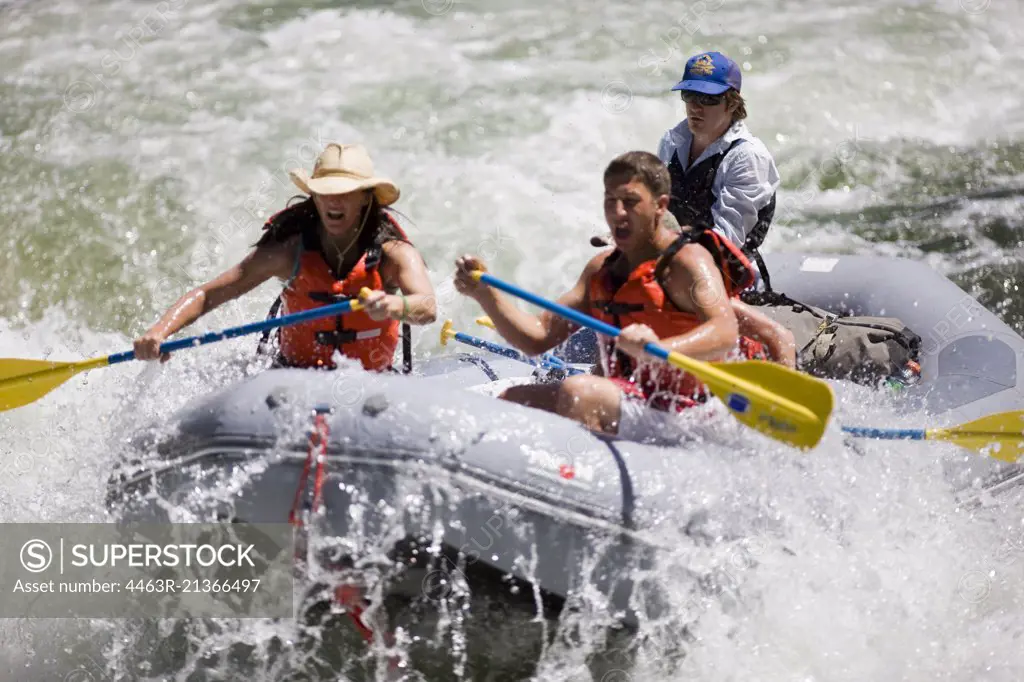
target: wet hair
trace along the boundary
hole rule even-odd
[[[664,163],[655,155],[645,151],[631,151],[620,155],[611,161],[605,170],[604,177],[605,184],[613,178],[639,179],[654,197],[671,194],[671,178],[668,170]]]
[[[747,112],[745,106],[745,101],[740,93],[734,89],[731,88],[725,92],[725,101],[727,108],[735,104],[736,108],[732,113],[732,122],[734,123],[747,117]]]
[[[270,218],[264,226],[265,231],[255,246],[261,246],[273,243],[281,243],[303,232],[310,224],[319,225],[320,218],[312,196],[298,195],[290,199],[287,207]],[[403,215],[392,209],[381,207],[375,194],[373,194],[370,203],[364,208],[364,212],[359,221],[362,225],[357,244],[360,252],[365,252],[375,245],[381,245],[390,241],[400,241],[411,243],[399,233],[387,218],[387,214]]]

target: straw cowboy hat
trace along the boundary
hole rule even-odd
[[[373,188],[380,206],[387,206],[398,200],[400,192],[397,186],[388,178],[375,176],[372,161],[364,145],[329,143],[318,157],[311,176],[303,169],[293,169],[289,171],[289,176],[297,187],[308,194],[343,194],[359,190]]]

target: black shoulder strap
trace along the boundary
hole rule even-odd
[[[601,267],[604,275],[608,277],[613,286],[611,288],[613,293],[618,291],[623,285],[628,278],[628,271],[625,280],[618,276],[617,269],[619,262],[625,257],[619,249],[615,249],[605,260]]]
[[[369,271],[376,269],[379,265],[382,258],[383,252],[381,245],[375,243],[367,250],[365,266],[366,270]]]
[[[408,374],[412,372],[412,350],[411,327],[410,323],[403,322],[402,327],[402,343],[403,365],[403,373]]]
[[[701,232],[692,230],[683,233],[672,242],[661,254],[655,267],[655,279],[661,284],[664,273],[673,257],[677,254],[682,247],[690,243],[696,242],[699,238]]]
[[[261,355],[266,353],[270,337],[273,330],[269,329],[263,330],[263,332],[257,345],[257,354]],[[271,307],[265,320],[270,320],[276,317],[282,303],[282,296],[278,295]]]
[[[748,248],[748,251],[755,260],[757,266],[760,272],[766,291],[769,292],[773,291],[770,278],[767,267],[758,249],[756,247],[752,248]]]
[[[672,298],[664,284],[664,273],[673,257],[677,254],[682,247],[690,243],[697,243],[702,233],[700,230],[693,230],[682,233],[662,252],[655,266],[654,276],[656,281],[664,293],[665,298],[673,304],[677,309],[682,310],[679,306]]]

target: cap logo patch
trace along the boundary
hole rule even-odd
[[[712,59],[710,55],[705,54],[696,59],[690,69],[691,74],[694,74],[706,76],[712,74],[715,68]]]

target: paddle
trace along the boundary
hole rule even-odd
[[[563,369],[570,375],[586,373],[582,370],[569,367],[561,360],[552,356],[543,357],[538,361],[512,348],[484,340],[452,329],[452,320],[446,320],[442,327],[441,334],[441,346],[446,346],[449,339],[453,339],[467,345],[486,350],[511,359],[520,361],[531,365],[549,369]]]
[[[981,452],[1001,461],[1015,463],[1024,451],[1024,411],[1014,411],[990,415],[958,426],[943,428],[917,429],[884,429],[861,427],[842,427],[843,431],[857,437],[881,439],[941,440],[951,442],[959,446]]]
[[[647,353],[689,373],[704,383],[713,394],[717,395],[739,421],[775,439],[803,449],[813,448],[822,437],[833,406],[834,397],[830,386],[825,382],[774,363],[761,361],[727,362],[701,362],[649,342],[644,348]],[[540,297],[479,270],[472,273],[473,278],[613,338],[620,334],[620,330],[585,314]]]
[[[65,362],[25,359],[0,359],[0,412],[23,406],[37,400],[77,374],[96,368],[136,359],[133,350],[82,361]],[[161,353],[167,353],[279,327],[291,325],[319,318],[335,316],[362,309],[362,303],[357,299],[343,302],[223,330],[163,343],[159,349]],[[364,288],[360,293],[360,297],[365,297],[371,290]]]
[[[540,357],[541,362],[546,362],[558,365],[565,365],[565,362],[561,358],[549,353],[545,353],[538,357]],[[496,327],[491,319],[486,316],[475,318],[476,323],[496,331]],[[508,348],[503,346],[498,346],[502,348]],[[574,371],[571,373],[582,373]]]
[[[856,437],[892,440],[904,439],[909,440],[944,440],[965,448],[977,451],[1003,461],[1014,463],[1024,454],[1024,411],[1013,411],[986,416],[956,427],[925,429],[890,429],[842,426],[841,430]],[[477,317],[475,323],[489,328],[496,329],[489,316]]]
[[[1024,454],[1024,411],[1013,411],[986,416],[956,427],[924,429],[888,429],[842,426],[841,430],[856,437],[893,440],[901,439],[916,440],[947,441],[962,447],[980,452],[1005,462],[1014,463]],[[489,317],[483,316],[474,320],[478,324],[495,330],[494,324]]]

